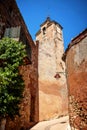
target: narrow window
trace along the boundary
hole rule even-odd
[[[47,34],[46,33],[46,28],[44,26],[43,31],[43,35]]]

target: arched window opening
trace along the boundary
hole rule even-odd
[[[43,35],[47,34],[46,33],[46,27],[44,27],[43,30]]]

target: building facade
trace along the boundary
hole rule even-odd
[[[68,110],[67,107],[68,107],[67,91],[66,79],[65,70],[65,64],[62,59],[62,56],[64,52],[63,38],[62,31],[62,26],[58,23],[55,21],[53,21],[48,17],[45,22],[44,22],[40,25],[40,29],[36,34],[36,39],[39,43],[38,54],[38,77],[39,95],[39,120],[47,120],[53,118],[55,118],[59,116],[64,115],[66,114]]]
[[[22,42],[26,45],[27,56],[25,59],[26,65],[20,67],[20,72],[22,75],[25,82],[25,89],[23,95],[24,96],[23,100],[21,104],[21,108],[20,113],[21,117],[16,117],[14,121],[11,121],[8,117],[6,125],[6,130],[19,130],[28,128],[33,125],[37,122],[38,122],[39,115],[38,110],[38,68],[38,45],[35,45],[27,28],[20,12],[15,1],[16,0],[0,0],[0,39],[2,39],[4,37],[9,37]]]
[[[68,47],[68,48],[65,53],[65,56],[62,58],[65,58],[67,71],[67,81],[68,85],[69,99],[69,114],[70,120],[71,130],[87,130],[87,29],[85,30],[72,40]]]

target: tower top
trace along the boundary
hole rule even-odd
[[[45,24],[47,25],[46,28],[47,28],[53,24],[58,25],[62,30],[63,28],[59,23],[54,20],[53,19],[52,21],[50,17],[47,17],[45,21],[40,25],[40,30],[36,33],[36,37],[39,33],[40,34],[42,26],[43,28]]]

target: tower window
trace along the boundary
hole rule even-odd
[[[43,35],[47,34],[46,33],[46,27],[44,27],[43,30]]]

